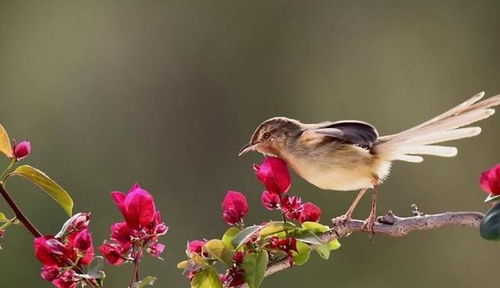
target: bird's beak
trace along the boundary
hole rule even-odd
[[[252,144],[251,142],[249,143],[248,143],[242,147],[238,155],[239,156],[240,156],[246,153],[254,150],[256,145],[258,144]]]

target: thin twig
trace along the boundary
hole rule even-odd
[[[396,216],[391,212],[387,215],[379,217],[377,222],[373,225],[373,234],[382,235],[393,237],[402,237],[413,231],[420,231],[440,228],[446,226],[455,226],[478,227],[485,214],[478,212],[447,212],[438,214],[424,215],[420,215],[409,217],[400,217]],[[335,239],[346,237],[355,232],[363,232],[364,221],[355,219],[337,223],[336,222],[334,227],[319,237],[325,244]],[[280,261],[272,263],[267,267],[265,274],[266,277],[278,272],[282,271],[291,267],[288,258]],[[238,287],[241,288],[249,287],[245,284]]]
[[[6,201],[15,214],[17,219],[28,229],[35,238],[41,237],[43,236],[35,226],[31,223],[20,209],[19,207],[14,201],[10,195],[5,188],[2,182],[0,182],[0,193]]]

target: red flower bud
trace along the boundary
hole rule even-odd
[[[20,141],[22,142],[18,143],[14,146],[13,152],[14,156],[16,159],[18,161],[23,159],[29,155],[31,151],[31,147],[30,142],[26,141]]]
[[[484,171],[481,173],[480,184],[481,188],[488,193],[495,195],[500,195],[500,164],[497,164],[496,166],[488,170]]]
[[[248,211],[248,206],[246,197],[241,193],[234,191],[228,191],[222,203],[223,217],[226,223],[230,225],[234,225],[240,223],[242,219]]]
[[[308,221],[313,222],[319,222],[321,214],[321,211],[319,207],[314,204],[310,202],[309,202],[302,204],[302,210],[299,218],[300,223]]]
[[[268,210],[273,210],[278,208],[281,200],[280,195],[275,193],[272,193],[266,190],[266,191],[263,192],[261,198],[262,205]]]
[[[277,193],[279,194],[286,193],[289,189],[291,185],[291,180],[287,165],[282,159],[274,157],[266,157],[264,161],[261,165],[254,165],[254,169],[256,173],[258,178],[265,186],[268,191],[272,193]]]

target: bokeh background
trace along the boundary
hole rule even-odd
[[[109,234],[109,225],[122,219],[109,197],[109,190],[126,190],[137,181],[156,197],[157,204],[170,228],[166,241],[166,262],[145,259],[143,273],[159,276],[158,287],[189,287],[175,264],[184,258],[186,240],[218,237],[227,229],[220,216],[220,203],[228,188],[242,191],[250,198],[249,224],[278,217],[260,207],[259,200],[262,187],[256,180],[250,164],[261,161],[259,154],[237,158],[238,149],[248,140],[256,125],[268,117],[284,115],[308,122],[341,119],[360,119],[374,123],[382,134],[397,132],[427,119],[484,89],[490,96],[500,92],[500,3],[496,1],[10,1],[0,0],[0,121],[15,139],[30,139],[34,153],[26,162],[40,168],[59,181],[74,197],[77,211],[92,211],[92,234],[97,245]],[[354,235],[342,241],[343,245],[328,262],[314,256],[306,266],[286,271],[266,279],[262,287],[485,287],[497,285],[499,244],[483,241],[476,230],[457,227],[412,234],[400,240],[376,236],[373,245],[365,235]],[[410,215],[410,203],[417,203],[424,212],[488,209],[477,183],[480,171],[498,162],[500,116],[482,122],[482,136],[457,142],[461,153],[453,159],[427,157],[423,164],[396,163],[389,181],[379,189],[379,212],[392,209],[399,215]],[[0,287],[51,287],[39,278],[40,265],[33,257],[31,236],[18,226],[7,231],[0,254]],[[7,185],[27,213],[44,233],[56,233],[66,217],[47,196],[28,183],[15,179]],[[324,223],[345,211],[355,193],[323,192],[294,176],[292,192],[321,205]],[[127,287],[131,267],[107,267],[107,287]],[[360,218],[367,216],[369,196],[355,214]],[[0,211],[10,212],[2,202]]]

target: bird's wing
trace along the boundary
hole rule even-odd
[[[369,123],[353,120],[347,120],[343,121],[321,123],[314,128],[308,129],[307,134],[311,137],[328,137],[336,139],[346,143],[356,144],[365,147],[371,147],[377,139],[379,135],[375,127]]]

